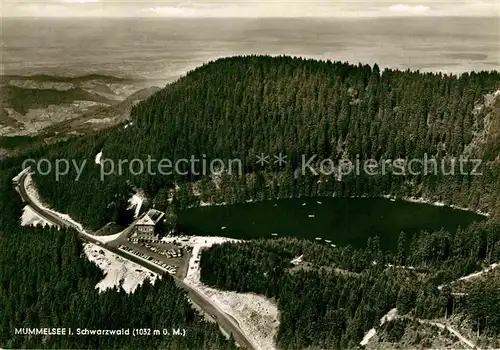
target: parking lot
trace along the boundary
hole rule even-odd
[[[127,244],[119,244],[118,248],[156,264],[166,269],[170,274],[175,275],[180,278],[184,278],[187,271],[187,267],[191,254],[191,247],[184,247],[179,244],[151,243],[142,242],[136,243],[127,242]]]

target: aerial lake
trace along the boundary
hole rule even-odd
[[[210,206],[187,209],[179,214],[180,229],[187,234],[224,236],[245,239],[265,237],[295,236],[299,238],[329,240],[331,244],[344,245],[350,244],[355,247],[364,247],[368,238],[378,236],[383,249],[394,250],[401,230],[410,235],[422,230],[433,231],[443,228],[454,233],[458,227],[464,228],[473,222],[484,220],[484,217],[475,213],[451,208],[397,200],[357,198],[353,199],[333,198],[312,198],[307,199],[289,199],[222,206]]]

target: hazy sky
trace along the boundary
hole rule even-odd
[[[150,1],[116,0],[0,0],[0,10],[3,17],[181,17],[252,17],[256,18],[265,17],[372,17],[395,16],[500,16],[500,0],[443,0],[439,1],[397,0],[382,0],[362,1],[358,0],[342,1],[295,0],[290,1],[274,0],[252,0],[248,1],[240,0],[213,1],[207,0],[185,1],[163,0]]]

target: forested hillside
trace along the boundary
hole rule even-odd
[[[99,294],[95,286],[103,277],[102,271],[84,256],[82,245],[75,232],[62,230],[20,227],[21,202],[12,185],[11,179],[16,172],[3,168],[0,178],[0,257],[0,348],[56,348],[103,349],[118,348],[137,349],[150,348],[173,349],[235,349],[234,344],[226,340],[216,325],[207,322],[193,309],[184,293],[177,288],[170,276],[165,276],[152,286],[147,282],[132,294],[127,294],[122,290],[112,290]],[[186,329],[186,335],[148,336],[76,336],[76,328],[103,329],[139,328],[166,329]],[[56,327],[73,328],[73,336],[35,336],[15,335],[15,328],[29,328]]]
[[[347,175],[340,179],[314,176],[308,172],[297,179],[297,196],[379,196],[385,194],[422,197],[499,214],[500,165],[498,161],[500,121],[499,100],[487,95],[499,88],[500,76],[498,72],[467,73],[460,76],[405,71],[381,70],[376,66],[353,65],[285,57],[259,57],[250,56],[222,59],[202,66],[134,107],[132,113],[136,124],[59,144],[37,154],[52,158],[87,159],[89,163],[78,182],[74,182],[74,171],[57,183],[52,176],[39,176],[37,180],[43,197],[61,211],[68,212],[91,227],[97,228],[114,219],[127,198],[127,181],[154,196],[163,188],[181,184],[180,205],[195,194],[188,182],[201,178],[192,174],[189,164],[183,164],[180,169],[188,171],[189,176],[133,175],[127,169],[122,176],[107,176],[104,182],[100,180],[99,167],[92,164],[94,156],[102,149],[105,159],[156,159],[168,158],[174,161],[181,158],[214,159],[242,159],[246,176],[223,176],[219,192],[207,178],[199,183],[204,201],[235,203],[249,199],[284,198],[293,195],[291,163],[303,154],[308,158],[317,153],[319,159],[386,159],[435,157],[442,160],[462,155],[483,159],[482,176],[456,175],[399,176],[390,174],[383,176]],[[264,168],[256,164],[256,155],[263,153],[272,156],[281,152],[288,156],[288,167],[278,167],[272,163]]]
[[[476,285],[464,299],[455,300],[452,288],[445,284],[500,260],[500,224],[487,222],[473,225],[453,235],[445,231],[423,232],[412,239],[408,249],[404,249],[406,239],[404,234],[400,234],[397,253],[384,252],[380,249],[377,237],[368,240],[366,249],[353,249],[349,246],[337,247],[309,241],[285,238],[274,240],[256,240],[240,244],[226,243],[202,252],[201,261],[201,281],[220,289],[259,293],[276,299],[281,312],[280,326],[277,342],[280,349],[337,348],[343,349],[356,347],[368,330],[379,325],[380,318],[393,308],[397,308],[398,314],[423,319],[434,319],[450,316],[454,313],[463,315],[476,330],[497,340],[500,333],[500,302],[497,283],[485,281]],[[293,258],[303,255],[302,262],[295,266],[291,262]],[[494,348],[500,344],[489,344]]]
[[[205,323],[192,309],[183,293],[166,277],[153,287],[145,285],[130,296],[113,290],[99,295],[93,287],[102,276],[98,269],[82,257],[82,247],[73,232],[19,228],[21,203],[10,182],[25,158],[87,162],[78,181],[74,169],[57,180],[54,173],[34,176],[42,198],[51,206],[96,230],[110,221],[120,222],[133,186],[144,190],[158,208],[167,208],[167,213],[203,202],[230,203],[296,196],[415,196],[484,211],[500,217],[500,98],[492,93],[500,88],[500,72],[484,72],[450,76],[442,74],[381,70],[377,67],[283,57],[248,56],[223,59],[203,65],[132,108],[133,123],[47,146],[1,162],[0,241],[0,346],[11,348],[35,347],[232,349],[214,325]],[[448,311],[452,290],[438,286],[500,260],[500,229],[493,219],[452,233],[443,231],[415,235],[408,244],[402,234],[396,253],[381,251],[377,237],[368,241],[366,249],[336,248],[308,241],[288,240],[261,240],[237,245],[227,244],[202,252],[202,281],[219,288],[260,293],[277,299],[282,314],[278,342],[279,348],[346,348],[358,345],[364,333],[394,306],[402,313],[424,318],[443,317]],[[315,176],[310,173],[298,176],[290,167],[303,155],[334,160],[422,158],[426,155],[440,159],[464,156],[483,160],[482,175],[379,175]],[[217,178],[195,175],[187,163],[180,168],[189,175],[133,175],[126,169],[121,176],[115,172],[101,180],[101,166],[94,163],[94,156],[102,150],[104,159],[157,159],[241,159],[245,173],[241,176],[224,173]],[[58,326],[108,328],[111,321],[114,327],[186,327],[187,338],[127,338],[65,337],[34,338],[13,336],[13,327]],[[456,311],[469,316],[482,332],[499,335],[498,290],[486,284],[471,291],[469,301],[458,305]],[[290,161],[285,168],[272,164],[262,167],[255,162],[261,153],[272,156],[281,153]],[[289,261],[302,253],[306,264],[293,267]],[[176,194],[172,205],[168,204],[169,190]]]

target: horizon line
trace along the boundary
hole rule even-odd
[[[478,18],[496,19],[500,21],[500,16],[496,15],[487,16],[489,15],[468,15],[470,16],[462,15],[378,15],[376,16],[259,16],[261,17],[251,16],[246,17],[242,16],[64,16],[1,16],[0,18],[2,19],[183,19],[181,20],[188,19],[347,19],[382,19],[419,18]]]

